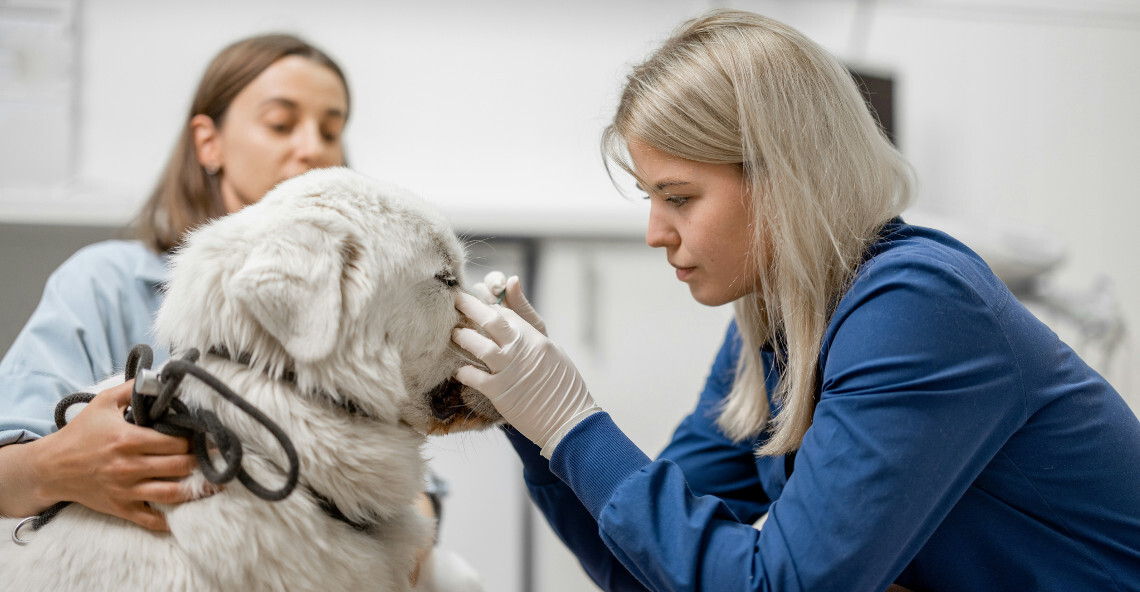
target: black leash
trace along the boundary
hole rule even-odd
[[[252,493],[265,501],[278,501],[288,496],[297,485],[299,478],[299,458],[291,441],[282,429],[267,416],[215,377],[195,364],[199,356],[197,349],[190,349],[179,358],[169,360],[158,374],[149,370],[154,357],[151,348],[143,343],[133,347],[128,356],[125,374],[127,380],[135,379],[130,405],[125,413],[126,421],[173,436],[191,439],[199,466],[207,480],[219,486],[236,478]],[[175,394],[185,375],[192,375],[239,408],[271,432],[286,454],[289,464],[285,485],[275,490],[265,487],[250,476],[242,466],[242,445],[236,435],[220,421],[215,414],[206,409],[190,410]],[[13,540],[21,545],[29,542],[18,537],[19,529],[27,523],[33,531],[37,531],[49,522],[71,502],[65,501],[53,505],[39,515],[21,521],[12,534]],[[92,393],[80,392],[67,396],[58,403],[55,410],[55,422],[61,429],[67,424],[66,411],[71,405],[89,402],[96,396]],[[326,508],[334,503],[310,489],[327,513],[356,527],[336,508],[337,517]],[[220,470],[215,467],[208,452],[211,442],[216,446],[225,464]]]

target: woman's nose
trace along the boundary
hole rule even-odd
[[[330,141],[326,139],[318,125],[300,125],[294,139],[294,145],[297,158],[308,165],[314,167],[338,164],[336,156],[339,152],[339,140]]]
[[[651,203],[649,219],[646,234],[646,242],[648,246],[655,248],[673,246],[679,245],[679,236],[674,225],[669,219],[667,212],[662,212],[660,207],[655,201]]]

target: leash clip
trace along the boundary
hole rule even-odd
[[[37,519],[39,516],[31,516],[23,519],[16,525],[11,535],[14,542],[19,545],[26,545],[31,541],[27,539],[21,539],[19,536],[19,532],[23,526]]]
[[[160,393],[162,386],[160,379],[160,372],[147,368],[139,369],[135,381],[134,389],[136,393],[153,396],[157,396]]]

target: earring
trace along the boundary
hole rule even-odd
[[[206,173],[211,176],[215,176],[220,170],[220,166],[217,164],[207,164],[202,166]]]

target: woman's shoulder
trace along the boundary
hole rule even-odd
[[[161,256],[153,252],[142,241],[113,239],[89,244],[79,249],[72,257],[92,261],[105,260],[109,262],[119,262],[144,258],[160,258]]]
[[[154,252],[140,241],[126,240],[106,240],[82,247],[71,256],[52,275],[68,279],[93,278],[118,278],[135,277],[149,281],[160,281],[165,271],[165,264],[163,256]]]
[[[892,288],[921,288],[916,293],[925,294],[932,293],[948,299],[955,297],[982,301],[995,310],[1004,307],[1012,295],[981,257],[962,242],[939,230],[897,222],[886,226],[880,238],[868,251],[868,257],[857,271],[848,293],[869,294]]]
[[[860,348],[865,346],[865,340],[873,338],[887,347],[920,348],[925,335],[940,334],[934,339],[944,344],[960,337],[964,344],[988,336],[995,347],[1002,342],[1002,319],[1014,297],[980,257],[961,242],[940,231],[896,222],[888,226],[879,239],[868,251],[868,255],[834,309],[824,340],[823,352],[830,352],[832,343],[845,334],[844,343]]]
[[[956,374],[954,385],[1015,377],[1016,355],[1010,349],[1006,315],[1015,299],[979,256],[959,241],[940,231],[900,223],[891,225],[870,250],[869,255],[835,308],[822,342],[820,360],[826,369],[824,380],[833,386],[843,381],[845,392],[859,391],[853,384],[877,393],[886,385],[914,385]],[[1012,384],[1009,392],[1020,392]]]

